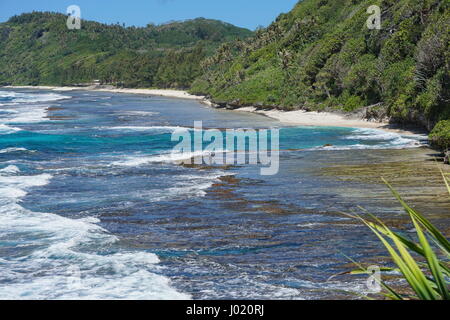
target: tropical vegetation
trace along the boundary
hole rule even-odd
[[[449,145],[448,124],[450,117],[450,28],[450,1],[443,0],[302,0],[290,12],[280,15],[268,28],[261,28],[254,32],[222,22],[203,18],[154,26],[150,24],[143,28],[108,25],[90,21],[83,21],[81,30],[68,30],[66,26],[67,16],[55,13],[37,12],[15,16],[0,25],[0,85],[70,85],[98,80],[102,83],[126,87],[151,87],[189,89],[192,94],[205,95],[218,105],[236,107],[250,105],[263,108],[295,109],[357,113],[367,118],[421,126],[431,132],[439,122],[432,136],[435,145],[443,149]],[[375,4],[381,11],[381,29],[367,27],[370,15],[367,10]]]
[[[409,286],[409,292],[403,293],[393,288],[383,281],[379,283],[385,290],[384,294],[387,298],[395,300],[450,300],[450,243],[444,234],[439,231],[424,215],[409,206],[389,183],[385,182],[411,219],[416,235],[416,241],[388,227],[383,221],[372,215],[372,222],[360,216],[355,217],[364,223],[376,236],[388,251],[396,268],[381,268],[386,271],[400,273]],[[369,270],[358,264],[360,269],[351,272],[355,274],[366,273],[370,274]],[[442,172],[447,189],[450,195],[449,178]]]
[[[83,20],[80,29],[69,30],[66,24],[68,17],[62,14],[46,12],[35,12],[12,17],[5,23],[0,24],[0,85],[69,85],[92,82],[99,79],[101,83],[127,87],[189,88],[192,82],[201,72],[200,62],[213,53],[221,44],[238,39],[244,39],[252,35],[251,31],[219,21],[201,18],[179,22],[173,22],[156,26],[151,24],[143,28],[129,27],[119,24],[109,25]]]
[[[223,44],[212,57],[208,57],[203,64],[204,74],[194,82],[191,92],[210,96],[216,103],[231,106],[253,105],[267,108],[317,110],[353,112],[357,111],[401,122],[418,124],[431,130],[440,121],[450,119],[450,52],[449,48],[450,2],[443,0],[305,0],[300,2],[288,13],[280,15],[268,28],[259,30],[254,37],[244,40]],[[369,29],[366,24],[370,16],[366,9],[375,4],[381,9],[381,29]]]

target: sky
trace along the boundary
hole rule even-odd
[[[150,23],[159,24],[174,20],[182,20],[200,17],[220,20],[253,30],[260,26],[268,26],[281,13],[290,11],[299,0],[68,0],[0,0],[0,22],[4,22],[14,15],[34,11],[52,11],[64,13],[69,5],[78,5],[81,10],[81,18],[106,23],[124,23],[128,26],[144,26]]]

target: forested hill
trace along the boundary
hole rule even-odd
[[[216,54],[204,61],[204,75],[194,82],[192,93],[211,95],[215,102],[237,106],[246,105],[255,105],[288,109],[325,110],[340,110],[351,112],[371,105],[370,113],[377,117],[387,116],[394,120],[419,123],[431,129],[440,120],[450,118],[449,33],[450,19],[449,0],[305,0],[298,3],[292,11],[282,15],[268,28],[258,31],[254,38],[223,45]],[[381,29],[368,29],[366,22],[369,17],[367,10],[372,4],[381,7]]]
[[[200,62],[206,57],[213,54],[216,48],[225,42],[246,38],[252,35],[251,31],[219,21],[201,18],[180,22],[175,22],[157,26],[149,24],[146,28],[126,27],[118,24],[109,25],[83,20],[81,24],[81,30],[69,30],[66,25],[67,15],[45,12],[34,12],[13,17],[0,25],[0,84],[25,85],[67,85],[90,82],[97,79],[109,84],[130,87],[160,87],[187,88],[200,73]]]

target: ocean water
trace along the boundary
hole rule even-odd
[[[53,91],[0,89],[0,299],[313,299],[351,297],[353,292],[365,292],[364,280],[345,277],[329,279],[333,274],[341,272],[345,254],[362,259],[380,254],[369,245],[374,241],[364,228],[358,228],[336,212],[353,208],[355,204],[342,191],[370,187],[335,181],[317,174],[318,170],[329,163],[381,157],[378,150],[414,148],[421,144],[421,136],[407,136],[375,130],[331,127],[283,127],[277,122],[259,115],[212,109],[197,102],[148,96],[76,91],[57,93]],[[171,133],[178,128],[191,128],[197,120],[202,120],[204,128],[280,128],[280,172],[274,176],[261,176],[259,166],[185,166],[173,162],[169,155],[175,143],[171,141]],[[380,213],[398,208],[388,204],[356,197],[359,203]]]

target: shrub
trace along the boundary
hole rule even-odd
[[[450,120],[443,120],[438,123],[432,131],[429,137],[431,142],[433,146],[443,149],[447,149],[450,148]]]

